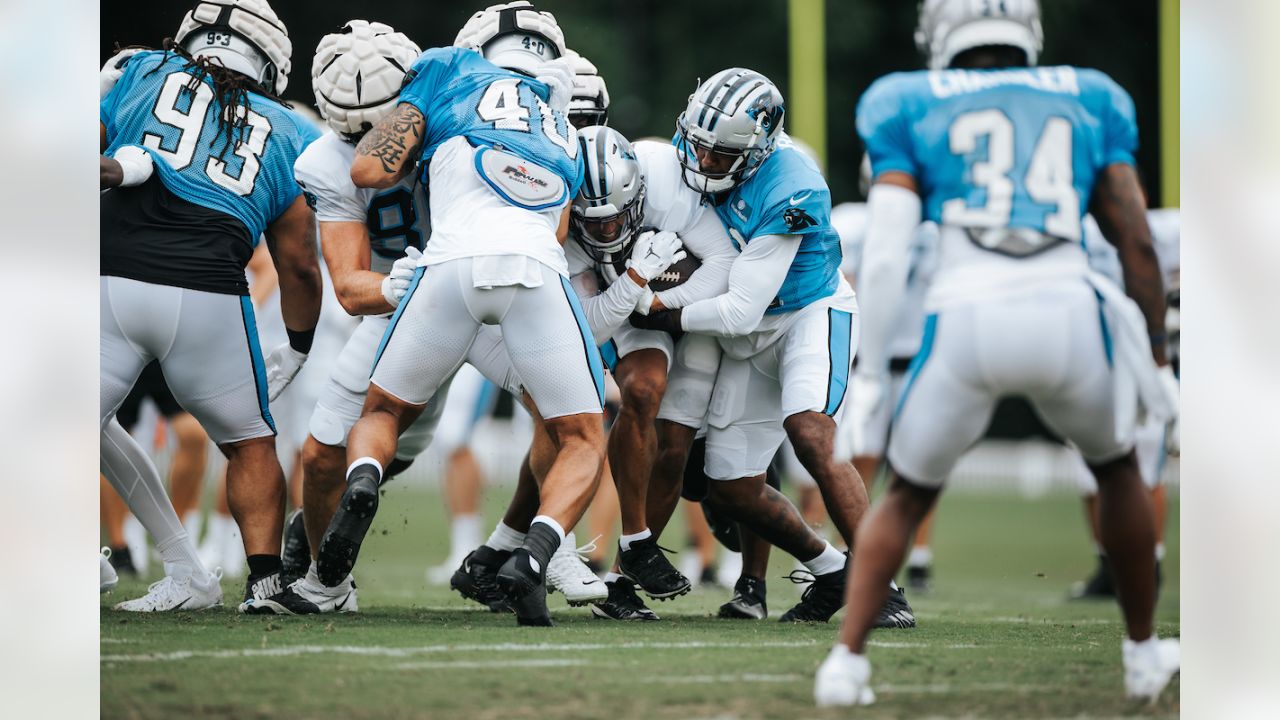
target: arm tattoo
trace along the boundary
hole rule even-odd
[[[357,146],[356,153],[377,158],[387,174],[397,175],[402,174],[410,159],[421,143],[424,117],[414,106],[406,103],[400,103],[393,112],[365,134]]]

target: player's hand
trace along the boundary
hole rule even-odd
[[[668,333],[677,341],[684,333],[681,322],[681,309],[665,310],[644,315],[632,314],[629,319],[631,325],[639,329],[656,330]]]
[[[150,153],[140,146],[134,145],[124,145],[116,150],[112,157],[120,165],[122,173],[121,187],[130,187],[142,184],[151,177],[154,170],[154,165]]]
[[[664,231],[646,231],[639,236],[627,262],[627,266],[635,271],[648,282],[652,280],[674,263],[684,259],[687,255],[679,238],[675,233]]]
[[[549,87],[550,91],[549,105],[554,109],[565,113],[572,98],[575,74],[569,58],[565,57],[549,61],[543,64],[539,70],[536,79]]]
[[[141,48],[129,48],[121,51],[106,61],[100,72],[100,99],[105,98],[123,74],[124,66],[128,59],[142,50]]]
[[[1174,374],[1171,366],[1166,365],[1159,368],[1158,374],[1162,385],[1174,409],[1174,416],[1169,419],[1166,431],[1165,442],[1166,449],[1169,454],[1175,456],[1180,455],[1180,383]]]
[[[867,438],[862,437],[870,419],[874,417],[886,399],[888,384],[887,376],[855,371],[852,376],[848,390],[850,421],[854,452],[856,453],[865,446]]]
[[[405,256],[396,260],[387,276],[383,279],[381,288],[384,299],[393,307],[397,307],[407,292],[417,268],[421,253],[417,248],[407,247]]]
[[[277,398],[296,376],[307,359],[308,355],[300,352],[291,347],[287,342],[273,349],[266,359],[266,366],[269,401],[273,401]]]

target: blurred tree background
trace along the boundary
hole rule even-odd
[[[745,66],[764,73],[788,96],[788,1],[782,0],[534,0],[539,9],[553,11],[564,30],[567,43],[595,63],[606,80],[612,99],[609,124],[631,139],[654,135],[668,137],[696,82],[726,67]],[[1045,47],[1040,64],[1069,64],[1099,68],[1128,90],[1136,103],[1141,141],[1138,161],[1153,199],[1159,197],[1159,152],[1157,12],[1156,0],[1042,0]],[[862,92],[878,77],[892,71],[918,69],[925,63],[913,44],[917,5],[907,0],[826,0],[827,171],[835,203],[852,199],[857,195],[857,168],[862,151],[854,130],[854,108]],[[293,67],[286,96],[291,102],[311,105],[310,60],[319,39],[353,17],[385,22],[413,38],[423,49],[451,44],[456,32],[472,13],[497,0],[357,3],[334,0],[270,0],[294,42]],[[101,4],[101,55],[105,61],[119,45],[142,44],[158,47],[164,38],[172,36],[191,4],[182,0],[107,0]]]

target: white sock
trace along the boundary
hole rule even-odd
[[[931,565],[933,560],[933,555],[930,546],[913,546],[909,554],[907,565],[910,567],[927,567]]]
[[[379,483],[382,481],[384,470],[380,462],[371,457],[365,456],[356,460],[349,465],[344,477],[349,481],[352,471],[357,467],[364,464],[372,464],[377,468]]]
[[[451,523],[450,544],[451,559],[455,554],[459,557],[475,548],[480,543],[481,519],[477,514],[454,515]]]
[[[527,533],[514,530],[500,521],[484,544],[493,550],[510,552],[522,546]]]
[[[828,542],[825,549],[816,557],[802,563],[814,576],[827,574],[841,570],[846,562],[847,557]]]
[[[630,550],[631,543],[648,539],[653,536],[651,531],[647,528],[637,533],[631,534],[624,534],[620,536],[619,543],[622,550],[626,551]]]
[[[1165,547],[1164,543],[1158,543],[1155,548],[1155,556],[1157,561],[1162,561],[1165,557]]]
[[[624,577],[618,573],[610,571],[605,573],[604,578],[604,582],[608,583],[618,581]]]
[[[556,533],[562,545],[566,535],[561,525],[551,517],[543,515],[537,515],[531,523],[531,529],[533,524],[541,523],[546,525],[556,532]]]
[[[169,564],[186,562],[198,574],[203,575],[204,569],[197,555],[195,547],[179,520],[156,468],[144,450],[113,418],[101,433],[100,444],[100,469],[117,492],[125,501],[131,512],[146,529],[162,552],[166,560],[166,572]]]

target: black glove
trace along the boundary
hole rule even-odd
[[[636,328],[641,329],[656,330],[668,333],[676,340],[680,339],[684,333],[681,323],[681,309],[652,312],[647,315],[642,315],[638,313],[632,313],[629,319],[631,325]]]

